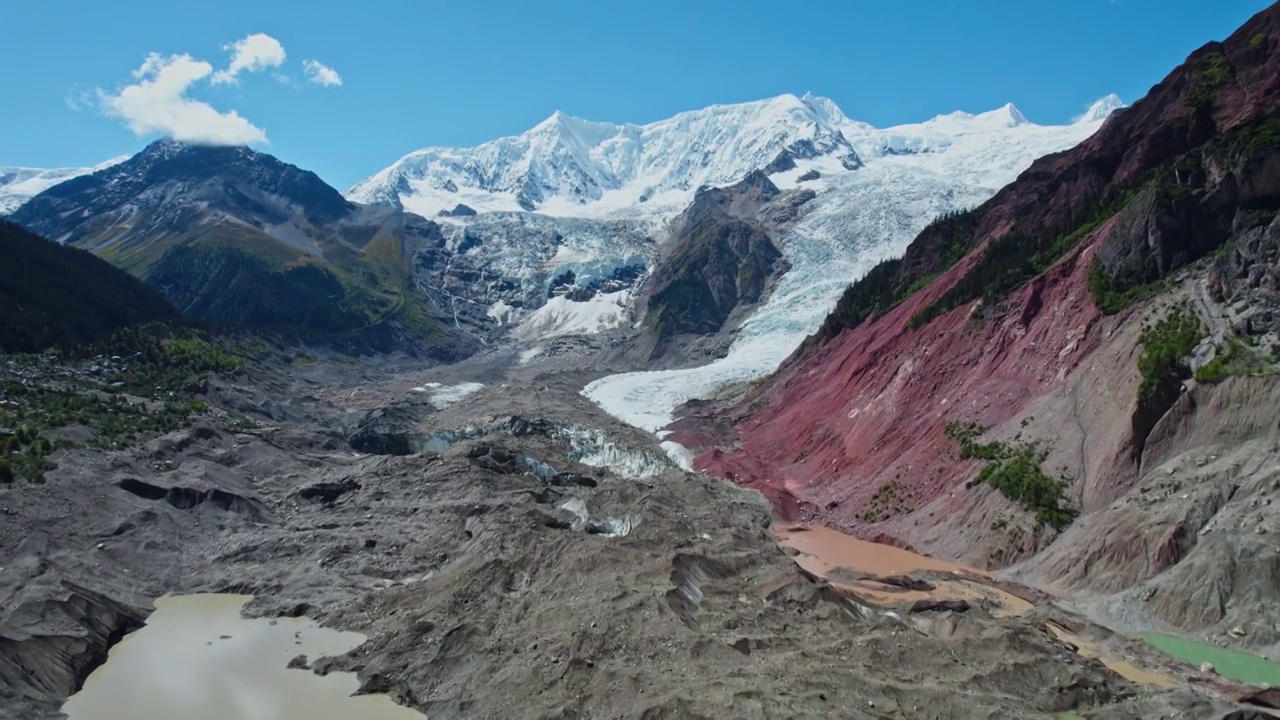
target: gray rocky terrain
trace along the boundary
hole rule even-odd
[[[44,484],[11,483],[0,494],[0,718],[52,718],[114,642],[141,623],[155,598],[166,593],[232,591],[256,595],[247,612],[257,615],[309,615],[333,627],[366,633],[370,640],[347,656],[318,661],[314,671],[355,670],[367,692],[382,692],[432,718],[716,718],[721,717],[1040,718],[1071,710],[1101,718],[1214,716],[1214,704],[1187,691],[1167,692],[1136,686],[1052,639],[1040,618],[995,619],[982,609],[914,615],[873,610],[799,569],[770,535],[771,512],[759,494],[671,467],[651,437],[606,417],[577,393],[584,379],[571,373],[507,378],[443,409],[414,387],[458,377],[396,361],[318,358],[288,367],[267,360],[210,383],[206,397],[212,411],[191,425],[127,450],[60,450]],[[350,440],[359,433],[383,439],[378,454],[353,452]]]

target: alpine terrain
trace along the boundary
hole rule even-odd
[[[644,125],[583,120],[558,112],[526,132],[470,147],[417,149],[342,193],[315,173],[234,141],[155,139],[133,155],[84,169],[0,171],[0,530],[0,719],[229,718],[851,718],[1278,719],[1280,711],[1280,252],[1280,4],[1192,54],[1132,106],[1107,95],[1066,125],[1037,125],[1013,105],[881,128],[850,118],[832,100],[809,94],[702,108]],[[285,53],[261,34],[232,45],[229,69],[154,54],[104,110],[137,130],[193,138],[131,116],[173,89],[172,64],[212,85],[236,85],[237,73],[283,68]],[[262,132],[234,113],[206,117],[184,89],[182,115]],[[341,86],[336,70],[305,60],[313,85]]]

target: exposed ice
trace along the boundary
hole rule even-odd
[[[1098,121],[1050,128],[1017,121],[1016,108],[976,116],[939,118],[922,124],[864,134],[852,141],[870,158],[864,168],[823,179],[819,193],[800,222],[781,238],[781,250],[791,266],[765,304],[742,325],[726,357],[691,369],[634,372],[605,377],[586,386],[584,394],[620,420],[654,432],[672,422],[675,409],[689,399],[710,397],[718,388],[768,375],[810,334],[818,328],[846,287],[882,260],[899,255],[930,220],[947,211],[979,205],[1013,179],[1037,157],[1075,145],[1098,128]],[[928,152],[895,152],[883,143],[886,137],[912,137],[916,148],[930,148]]]

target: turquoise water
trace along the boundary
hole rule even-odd
[[[1203,644],[1179,637],[1155,633],[1144,633],[1141,637],[1155,648],[1198,667],[1203,662],[1211,663],[1218,675],[1249,684],[1280,686],[1280,663],[1272,662],[1258,656],[1236,650]]]

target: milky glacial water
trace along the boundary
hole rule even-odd
[[[61,709],[73,720],[425,720],[425,716],[380,695],[351,696],[360,686],[354,673],[317,675],[307,669],[288,669],[289,660],[303,653],[312,661],[320,657],[341,655],[364,643],[364,635],[323,628],[307,618],[247,619],[240,612],[253,596],[225,594],[199,594],[161,597],[145,625],[112,648],[106,662],[88,677],[81,691],[70,697]]]

